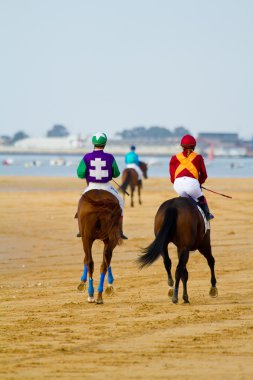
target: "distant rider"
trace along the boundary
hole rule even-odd
[[[185,135],[181,140],[181,145],[184,150],[180,153],[171,157],[170,164],[170,173],[171,181],[174,185],[174,190],[181,196],[190,197],[197,201],[199,205],[203,211],[208,221],[215,217],[210,213],[207,203],[206,199],[203,194],[201,190],[201,184],[203,184],[207,178],[207,174],[205,165],[203,157],[199,154],[195,153],[194,150],[196,145],[196,141],[194,137],[190,135]]]
[[[142,171],[139,165],[139,156],[135,153],[136,148],[134,145],[130,147],[130,152],[129,152],[125,155],[125,159],[126,167],[134,169],[137,172],[138,176],[138,181],[141,181],[142,179]]]
[[[101,189],[109,192],[115,196],[119,202],[122,212],[121,223],[121,227],[122,228],[123,221],[124,201],[118,192],[109,182],[113,178],[117,178],[120,174],[119,168],[113,155],[103,151],[105,146],[107,142],[107,138],[106,134],[101,132],[97,132],[92,138],[92,144],[94,145],[94,149],[92,152],[85,154],[82,160],[81,160],[77,169],[77,174],[79,178],[86,178],[88,185],[84,192],[85,193],[91,190],[96,189]],[[121,239],[128,239],[123,233],[121,229]]]

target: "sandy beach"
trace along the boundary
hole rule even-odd
[[[182,304],[182,287],[179,292],[180,300],[178,305],[174,305],[168,297],[168,289],[166,273],[161,258],[148,269],[139,270],[136,261],[142,247],[149,245],[153,239],[153,225],[155,213],[162,202],[176,196],[168,179],[149,178],[145,181],[142,195],[143,205],[130,208],[130,201],[126,198],[124,232],[130,238],[114,250],[112,265],[115,283],[113,296],[104,296],[104,305],[87,304],[87,292],[78,292],[77,288],[83,268],[83,252],[81,240],[76,238],[77,224],[74,216],[83,185],[82,180],[66,178],[0,177],[0,255],[1,259],[0,274],[0,379],[128,379],[213,379],[253,379],[253,373],[253,213],[253,179],[209,179],[205,187],[234,197],[229,199],[211,193],[205,192],[215,218],[211,223],[211,233],[213,252],[216,262],[217,285],[219,294],[217,298],[209,298],[210,278],[209,268],[205,260],[197,251],[191,253],[188,265],[189,276],[188,289],[190,304]],[[97,241],[92,249],[95,264],[94,285],[98,286],[103,244]],[[173,265],[173,277],[177,263],[176,248],[170,244],[169,250]]]

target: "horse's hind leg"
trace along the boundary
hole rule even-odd
[[[85,259],[84,261],[84,266],[83,273],[80,280],[80,283],[77,288],[80,292],[81,291],[85,290],[87,279],[88,268],[86,262],[85,264]]]
[[[133,186],[131,186],[131,190],[130,194],[131,198],[131,207],[134,207],[134,197],[133,199],[134,195],[134,190]]]
[[[176,271],[175,278],[175,282],[174,293],[172,298],[172,302],[174,303],[178,303],[178,293],[180,280],[182,277],[183,283],[183,297],[184,301],[188,303],[190,301],[188,300],[187,287],[188,273],[186,267],[186,265],[188,261],[189,255],[189,251],[185,249],[183,250],[178,249],[178,254],[179,260]]]
[[[186,266],[185,267],[184,269],[183,269],[181,278],[183,283],[183,299],[185,303],[189,303],[189,300],[187,290],[188,273]]]
[[[98,304],[102,304],[103,302],[103,296],[102,298],[103,292],[104,282],[105,276],[110,265],[112,254],[112,250],[113,250],[108,239],[104,241],[104,245],[103,260],[100,269],[100,280],[98,288],[98,295],[96,303]],[[113,283],[113,278],[110,270],[111,278],[111,279]],[[112,289],[112,285],[110,285],[111,287]]]
[[[215,266],[215,260],[212,254],[212,251],[210,241],[210,231],[208,231],[205,238],[198,249],[199,251],[206,259],[210,268],[211,274],[211,287],[209,293],[210,297],[217,297],[218,295],[218,291],[216,285]]]
[[[95,302],[94,295],[93,279],[94,263],[92,256],[91,247],[92,249],[93,240],[85,237],[84,235],[82,238],[84,252],[85,252],[84,266],[84,270],[83,274],[81,278],[81,281],[86,279],[87,281],[87,272],[89,277],[88,290],[88,302],[92,303]],[[79,287],[81,284],[80,282]],[[84,283],[86,282],[85,280]]]
[[[168,277],[168,284],[170,288],[169,289],[168,293],[169,297],[172,297],[173,295],[173,288],[174,282],[171,273],[171,260],[168,253],[168,248],[166,247],[165,251],[164,251],[162,256],[163,256],[164,267],[165,267]]]

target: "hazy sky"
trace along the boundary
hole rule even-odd
[[[97,131],[104,131],[110,136],[119,131],[137,126],[163,126],[171,129],[183,125],[195,135],[199,132],[239,132],[241,137],[248,138],[253,136],[253,0],[65,0],[0,0],[0,134],[12,134],[21,129],[33,136],[41,136],[56,123],[64,124],[72,133],[90,134]]]

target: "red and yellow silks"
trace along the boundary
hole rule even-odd
[[[180,163],[175,172],[175,178],[177,178],[178,174],[184,170],[185,169],[186,169],[197,179],[199,178],[199,174],[195,166],[192,162],[195,158],[198,155],[194,152],[191,152],[189,156],[187,157],[184,156],[183,153],[179,153],[176,157]]]

